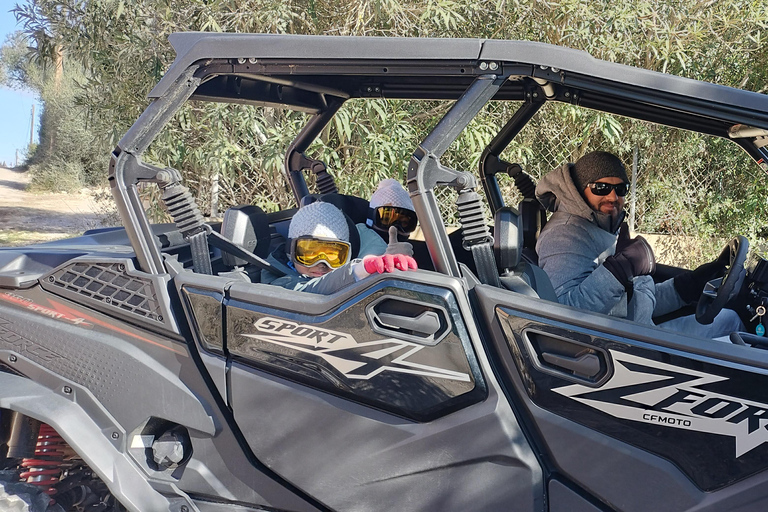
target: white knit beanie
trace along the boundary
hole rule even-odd
[[[302,236],[310,236],[335,239],[349,242],[350,238],[348,225],[344,214],[332,204],[318,201],[302,207],[298,211],[293,217],[289,225],[288,238],[293,239]]]
[[[380,182],[377,189],[372,195],[369,202],[370,208],[377,208],[381,206],[390,206],[408,209],[415,212],[414,206],[407,191],[403,187],[400,182],[394,179],[385,179]]]

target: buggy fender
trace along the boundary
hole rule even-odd
[[[0,372],[0,407],[22,413],[52,426],[102,480],[108,487],[111,493],[128,509],[135,512],[169,510],[177,509],[182,503],[173,503],[154,489],[140,470],[121,449],[124,443],[123,436],[118,436],[115,443],[110,442],[101,430],[80,405],[26,378],[7,373]],[[185,498],[173,502],[182,501],[192,510],[196,510]]]
[[[184,346],[93,312],[72,308],[75,315],[85,315],[88,321],[98,325],[92,330],[54,320],[19,309],[14,310],[0,306],[0,359],[7,362],[11,356],[19,358],[13,365],[14,370],[51,389],[57,389],[66,384],[77,390],[76,395],[88,395],[76,398],[88,412],[100,415],[107,411],[111,417],[108,421],[128,431],[134,428],[142,421],[151,417],[164,418],[208,435],[214,435],[217,431],[216,421],[211,412],[213,405],[202,401],[190,384],[183,381],[181,375],[197,378],[198,371]],[[36,294],[32,290],[25,292],[25,297],[45,306],[56,307],[66,306],[48,293]],[[94,404],[93,409],[84,403],[89,398]]]

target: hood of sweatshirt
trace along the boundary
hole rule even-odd
[[[546,209],[552,212],[561,211],[587,219],[606,231],[615,234],[618,230],[625,217],[625,212],[621,212],[615,219],[610,215],[592,209],[581,194],[576,188],[571,177],[570,169],[573,164],[566,164],[550,172],[540,180],[536,188],[536,197]]]

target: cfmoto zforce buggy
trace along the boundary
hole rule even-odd
[[[108,179],[125,228],[92,232],[71,240],[0,250],[0,499],[29,492],[32,510],[232,511],[241,510],[489,510],[578,511],[765,510],[768,505],[768,357],[761,336],[735,332],[731,344],[696,338],[558,304],[550,284],[530,253],[545,217],[532,195],[533,182],[519,165],[504,162],[499,155],[544,106],[556,102],[732,140],[765,170],[768,153],[768,96],[601,61],[578,51],[531,42],[184,33],[170,36],[178,58],[150,94],[151,104],[119,142],[112,155]],[[187,100],[267,105],[313,114],[285,154],[285,173],[298,205],[311,194],[304,174],[314,172],[315,194],[336,194],[334,178],[306,151],[348,99],[451,100],[452,106],[414,150],[407,169],[407,187],[418,215],[424,241],[413,241],[420,270],[372,276],[329,296],[292,291],[257,282],[268,252],[284,239],[293,210],[269,213],[247,206],[228,209],[221,224],[208,225],[177,171],[141,159],[151,142]],[[747,239],[730,242],[728,275],[710,283],[699,303],[700,315],[709,316],[741,297],[741,315],[752,333],[763,320],[752,312],[768,303],[768,264],[756,257],[746,266]],[[441,164],[441,157],[486,103],[511,100],[521,105],[484,150],[479,176]],[[158,186],[173,225],[150,225],[137,186]],[[435,195],[438,188],[454,189],[460,229],[449,235]],[[505,206],[497,176],[511,175],[524,198],[520,205]]]

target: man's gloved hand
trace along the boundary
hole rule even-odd
[[[622,222],[620,226],[617,241],[615,250],[615,254],[622,252],[625,247],[633,241],[630,236],[628,224],[626,222]]]
[[[415,259],[410,256],[402,254],[385,254],[381,256],[367,255],[362,261],[365,270],[368,274],[379,273],[387,273],[392,272],[396,269],[405,271],[410,270],[414,270],[418,269]]]
[[[398,229],[394,226],[390,226],[388,231],[389,241],[385,253],[393,255],[399,254],[411,257],[413,256],[413,246],[408,242],[400,242],[398,238]]]
[[[632,278],[636,276],[645,275],[651,275],[655,269],[655,258],[652,249],[648,243],[643,237],[639,236],[633,239],[629,238],[628,229],[624,223],[620,230],[619,237],[617,240],[616,253],[605,260],[603,264],[617,279],[626,289],[630,289],[632,285]]]
[[[691,303],[698,300],[707,282],[723,275],[730,260],[730,252],[724,251],[716,260],[701,265],[695,269],[686,271],[674,277],[673,284],[675,289],[685,303]]]

